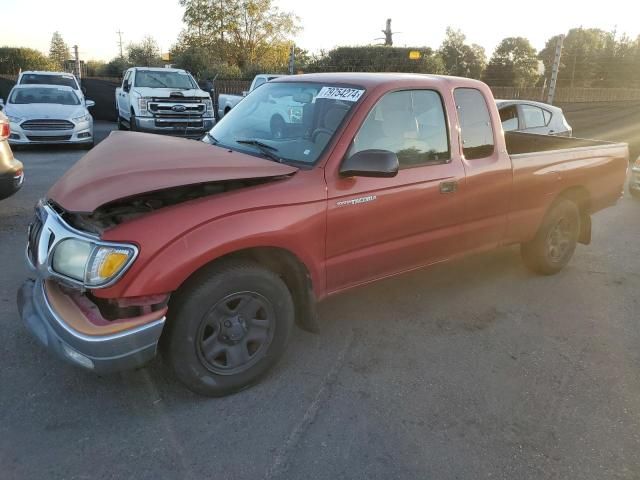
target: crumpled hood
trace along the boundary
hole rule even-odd
[[[265,178],[293,174],[297,168],[192,140],[135,132],[112,132],[109,137],[94,148],[73,166],[48,192],[48,197],[66,210],[79,213],[89,213],[101,206],[116,200],[174,187],[220,181]]]

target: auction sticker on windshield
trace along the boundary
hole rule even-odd
[[[348,101],[352,102],[356,102],[361,97],[364,92],[363,89],[348,88],[334,87],[323,87],[318,94],[316,98],[319,99],[332,99]]]

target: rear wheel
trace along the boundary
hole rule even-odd
[[[534,239],[521,245],[521,253],[525,265],[534,272],[546,275],[555,274],[567,265],[574,253],[579,236],[580,228],[580,212],[575,203],[563,199],[555,203],[545,218]]]
[[[285,351],[294,321],[294,309],[291,294],[281,278],[274,273],[256,264],[248,262],[226,262],[202,272],[184,286],[172,302],[167,328],[163,338],[163,353],[179,380],[194,392],[209,396],[223,396],[246,388],[257,382],[277,361]]]

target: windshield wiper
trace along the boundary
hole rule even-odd
[[[278,151],[277,148],[255,139],[239,139],[234,141],[239,144],[245,144],[257,147],[265,156],[279,163],[283,163],[283,159],[274,153]]]

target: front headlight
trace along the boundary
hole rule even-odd
[[[72,119],[74,123],[86,122],[90,121],[92,117],[91,116],[91,115],[87,113],[85,115],[78,117]]]
[[[13,116],[7,115],[7,117],[11,123],[15,123],[17,124],[23,121],[23,119],[22,118]]]
[[[138,99],[139,107],[140,111],[146,113],[148,109],[148,104],[152,99],[149,97],[141,97]]]
[[[211,99],[207,99],[203,101],[206,107],[206,113],[212,115],[213,115],[213,103]]]
[[[124,245],[111,245],[107,246],[76,239],[66,239],[58,244],[53,254],[52,265],[53,270],[57,273],[83,283],[86,287],[97,287],[105,285],[122,273],[131,263],[136,254],[136,247]]]

